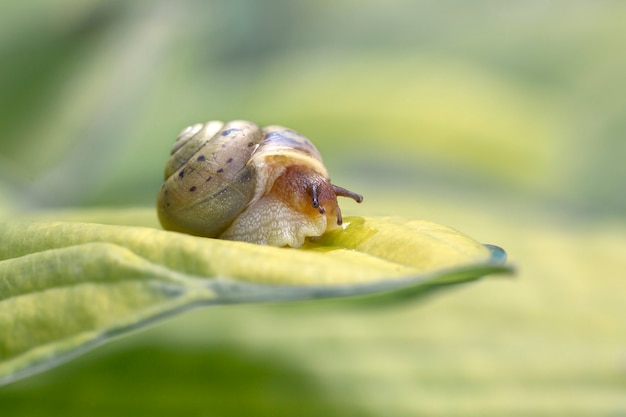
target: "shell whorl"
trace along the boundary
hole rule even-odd
[[[261,129],[253,123],[244,121],[235,121],[224,123],[217,121],[211,121],[204,124],[192,125],[181,132],[174,145],[165,169],[165,182],[159,195],[158,206],[159,219],[165,228],[186,233],[213,237],[219,235],[249,203],[254,193],[256,185],[256,175],[255,168],[248,164],[250,156],[261,140],[263,135]]]
[[[293,164],[301,164],[312,168],[323,176],[328,179],[328,172],[323,163],[321,155],[317,149],[309,139],[294,130],[281,126],[274,125],[263,128],[263,138],[259,146],[250,157],[252,161],[270,158],[279,158],[288,159]]]
[[[204,124],[198,123],[187,127],[179,134],[171,150],[171,155],[166,164],[165,171],[165,178],[169,177],[183,165],[223,127],[223,122],[217,121],[211,121]]]

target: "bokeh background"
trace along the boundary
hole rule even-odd
[[[540,1],[339,1],[237,0],[190,1],[33,0],[3,2],[0,18],[0,218],[10,221],[17,213],[95,207],[120,209],[153,206],[171,144],[183,126],[212,119],[249,119],[261,124],[284,124],[311,138],[321,151],[335,183],[365,194],[364,204],[343,203],[344,214],[408,216],[451,225],[484,242],[503,246],[518,269],[516,276],[478,282],[420,302],[370,309],[344,302],[216,308],[192,312],[100,348],[68,364],[0,390],[1,415],[38,415],[367,416],[626,416],[626,77],[626,3],[606,0]]]

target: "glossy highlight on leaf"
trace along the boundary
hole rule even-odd
[[[393,218],[374,218],[346,217],[344,228],[312,241],[303,249],[279,248],[197,237],[145,227],[73,222],[13,222],[0,225],[0,383],[7,383],[50,367],[110,338],[137,328],[165,316],[194,306],[257,302],[274,302],[350,296],[387,297],[414,297],[434,285],[460,283],[493,273],[510,272],[501,249],[483,245],[450,228],[425,221],[411,221]]]

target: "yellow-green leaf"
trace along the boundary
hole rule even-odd
[[[323,297],[393,295],[413,296],[436,284],[462,282],[495,272],[508,272],[502,249],[483,245],[450,228],[423,221],[409,221],[398,218],[347,218],[344,229],[326,235],[308,244],[305,250],[278,248],[195,237],[153,228],[76,222],[13,222],[0,225],[0,383],[6,383],[51,366],[96,344],[169,314],[197,305],[299,300]]]

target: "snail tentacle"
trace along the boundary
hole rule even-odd
[[[357,193],[351,191],[339,186],[333,184],[332,186],[335,193],[338,196],[350,198],[357,202],[357,203],[361,203],[363,200],[363,196]]]

